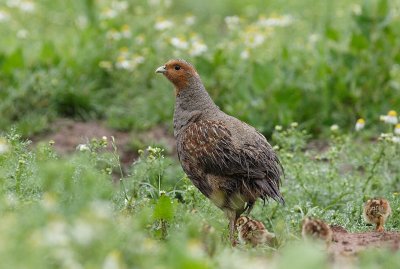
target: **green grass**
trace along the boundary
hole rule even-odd
[[[400,144],[384,138],[376,142],[367,142],[358,133],[347,135],[336,132],[332,133],[327,150],[322,152],[311,149],[305,150],[311,135],[293,126],[274,132],[273,140],[285,169],[282,191],[286,201],[285,207],[272,202],[263,205],[260,201],[251,213],[253,217],[264,222],[268,230],[277,234],[278,244],[275,248],[264,246],[254,249],[243,246],[233,249],[228,240],[227,221],[222,212],[209,202],[187,179],[176,160],[165,156],[162,149],[150,147],[142,151],[139,159],[126,171],[120,169],[118,149],[106,150],[106,144],[114,144],[112,139],[93,140],[84,148],[69,157],[61,157],[54,153],[52,144],[43,143],[33,148],[16,133],[9,133],[0,141],[8,147],[0,156],[0,211],[2,218],[0,225],[0,237],[2,241],[0,256],[3,265],[12,268],[152,268],[161,266],[165,268],[219,268],[264,267],[268,264],[275,268],[330,268],[326,254],[313,244],[306,244],[300,240],[300,222],[306,215],[324,219],[328,223],[341,225],[352,232],[372,230],[362,221],[362,205],[368,198],[378,196],[385,197],[390,201],[393,212],[386,225],[387,230],[395,230],[400,224],[400,193],[399,161]],[[361,254],[359,263],[362,268],[383,268],[387,265],[399,266],[398,255],[383,250]]]
[[[345,127],[352,126],[359,116],[372,121],[390,109],[400,109],[400,78],[399,59],[400,32],[399,5],[396,1],[379,0],[366,1],[326,1],[319,3],[307,0],[296,1],[208,1],[198,4],[192,1],[128,1],[121,5],[119,1],[71,1],[64,3],[45,0],[34,1],[34,9],[31,13],[22,11],[21,5],[12,5],[13,1],[4,1],[0,11],[7,16],[0,23],[1,42],[0,47],[0,114],[0,128],[4,130],[14,124],[25,137],[47,129],[51,121],[60,116],[86,120],[105,119],[111,127],[126,130],[144,130],[161,123],[171,121],[174,100],[172,86],[164,79],[154,74],[154,70],[169,58],[182,57],[194,63],[208,89],[220,107],[229,113],[251,123],[268,135],[272,133],[274,125],[297,121],[314,133],[321,133],[324,127],[336,124]],[[155,26],[165,20],[172,22],[173,27],[158,31]],[[124,60],[130,60],[129,69],[117,68]],[[279,25],[267,26],[268,19],[274,18]],[[226,16],[238,16],[239,21],[228,20]],[[175,47],[170,39],[175,37],[179,44]],[[194,51],[205,44],[208,50]],[[191,16],[195,19],[193,24],[186,19]]]

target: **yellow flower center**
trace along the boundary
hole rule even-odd
[[[392,116],[396,117],[397,116],[397,112],[393,110],[391,110],[388,112],[388,116]]]
[[[359,118],[357,121],[358,124],[365,124],[365,120],[363,118]]]

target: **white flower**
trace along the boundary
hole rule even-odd
[[[135,39],[136,44],[141,45],[145,42],[145,38],[144,35],[138,35]]]
[[[170,41],[171,44],[178,49],[184,50],[188,48],[189,46],[188,42],[185,39],[176,37],[172,37]]]
[[[112,217],[112,205],[108,201],[100,200],[96,200],[92,202],[91,202],[90,206],[92,213],[94,213],[98,218],[105,219],[110,219],[108,218]]]
[[[358,131],[362,130],[365,126],[365,120],[363,118],[359,118],[361,119],[358,119],[355,126],[355,130]]]
[[[236,28],[240,22],[240,18],[237,16],[226,16],[224,20],[228,28],[228,29],[232,30]]]
[[[108,31],[107,30],[106,37],[107,39],[112,40],[120,40],[122,36],[120,32],[119,33],[116,29],[112,29]]]
[[[146,59],[142,56],[140,55],[136,55],[132,57],[132,62],[134,66],[135,67],[140,64],[144,62],[145,60]]]
[[[196,40],[194,41],[193,41],[191,45],[191,49],[189,51],[189,55],[192,56],[198,56],[206,52],[207,52],[208,48],[206,44],[205,45],[202,41]]]
[[[88,145],[86,144],[79,144],[76,148],[76,150],[83,152],[84,151],[90,151],[90,149]]]
[[[100,17],[104,19],[112,19],[117,17],[118,13],[115,9],[107,8],[105,9],[101,12]]]
[[[29,13],[33,12],[35,10],[35,6],[34,2],[30,1],[23,1],[19,3],[19,9],[24,12]]]
[[[70,230],[72,238],[79,244],[82,245],[89,245],[92,241],[94,238],[94,230],[92,226],[88,223],[85,221],[81,220],[77,220],[74,225]]]
[[[0,138],[0,155],[7,153],[9,150],[9,146],[6,139],[5,139],[1,137]]]
[[[103,263],[102,268],[105,269],[120,269],[124,268],[122,262],[121,258],[121,254],[119,251],[115,250],[114,250],[107,255]]]
[[[362,11],[361,6],[358,4],[353,4],[351,8],[353,13],[356,15],[361,15]]]
[[[9,14],[6,12],[2,10],[0,10],[0,22],[5,22],[9,20]]]
[[[111,3],[111,7],[116,10],[119,11],[125,11],[128,7],[129,6],[127,1],[114,1]]]
[[[20,0],[8,0],[7,2],[7,6],[11,8],[15,8],[19,6],[21,2]]]
[[[192,15],[188,15],[190,16],[186,16],[184,21],[187,26],[190,26],[194,24],[196,20],[196,17]]]
[[[62,221],[51,221],[43,230],[43,242],[45,245],[52,246],[64,246],[68,244],[69,240],[66,223]]]
[[[122,26],[121,31],[121,36],[124,38],[129,38],[131,37],[131,33],[129,25],[126,24]]]
[[[337,124],[333,124],[330,128],[331,131],[333,132],[337,132],[339,130],[339,126]]]
[[[259,32],[248,32],[245,39],[245,44],[249,47],[254,48],[259,46],[264,43],[265,39],[266,39],[265,35]]]
[[[282,126],[278,125],[276,125],[275,128],[276,131],[281,131],[283,129]]]
[[[88,25],[88,20],[86,16],[85,16],[82,15],[78,16],[76,20],[75,21],[75,22],[78,27],[78,28],[83,29],[87,27]]]
[[[14,207],[18,205],[19,201],[17,196],[13,193],[8,193],[6,197],[6,205],[10,207]]]
[[[311,44],[315,44],[320,38],[320,36],[318,34],[314,33],[310,35],[309,35],[308,39]]]
[[[398,136],[393,136],[392,138],[392,142],[396,143],[400,143],[400,137]]]
[[[400,124],[396,124],[394,129],[394,133],[397,135],[400,135]]]
[[[26,39],[28,35],[28,31],[25,29],[22,29],[18,30],[16,35],[17,35],[18,38],[22,39]]]
[[[240,58],[245,60],[249,58],[250,55],[249,50],[245,49],[247,50],[243,50],[240,54]]]
[[[161,31],[172,28],[174,24],[173,23],[172,21],[168,20],[161,19],[157,21],[154,27],[155,27],[156,30]]]
[[[117,69],[119,69],[132,70],[133,68],[132,62],[126,58],[124,57],[119,56],[117,59],[116,66]]]
[[[382,115],[380,116],[380,120],[383,121],[388,124],[396,125],[398,122],[397,116],[397,112],[393,110],[390,110],[387,115]]]
[[[283,15],[285,16],[281,16],[266,18],[260,18],[257,23],[259,26],[268,27],[276,27],[274,26],[282,27],[287,26],[293,23],[293,17],[290,15]]]

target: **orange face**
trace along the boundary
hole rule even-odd
[[[165,65],[158,68],[157,67],[156,73],[161,73],[166,77],[173,83],[177,90],[178,91],[179,91],[187,87],[191,78],[198,75],[196,71],[191,64],[183,60],[172,60],[168,61]]]

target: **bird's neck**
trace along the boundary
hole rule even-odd
[[[211,111],[219,111],[219,108],[215,104],[206,90],[199,77],[192,77],[187,87],[179,89],[177,89],[174,116],[174,130],[175,136],[185,126],[190,122],[202,116],[202,114],[207,113]]]

